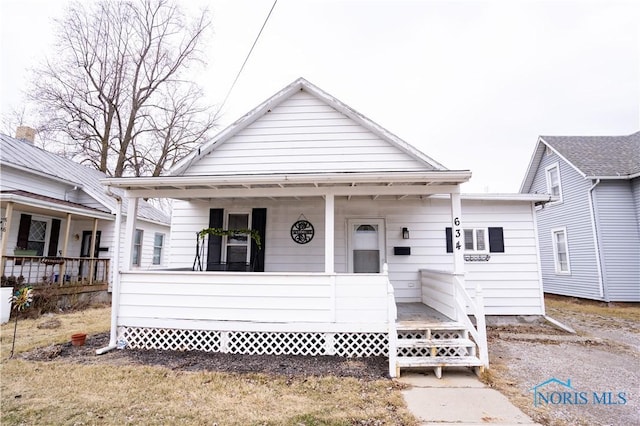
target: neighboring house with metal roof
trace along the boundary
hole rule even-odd
[[[5,278],[23,276],[26,283],[39,286],[55,283],[76,287],[91,286],[90,291],[110,285],[113,274],[111,267],[115,257],[125,252],[115,244],[124,229],[117,216],[118,209],[127,209],[127,201],[122,190],[107,193],[99,180],[106,178],[105,174],[35,146],[32,139],[20,139],[0,134],[0,203],[2,222],[1,244],[2,274]],[[139,201],[137,219],[136,247],[133,255],[136,267],[147,269],[166,265],[168,257],[165,242],[169,234],[170,217],[146,202]]]
[[[640,132],[625,136],[540,136],[521,187],[520,193],[549,193],[555,200],[539,207],[537,213],[543,284],[545,292],[606,301],[640,302]]]

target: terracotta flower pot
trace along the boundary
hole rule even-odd
[[[71,336],[71,342],[73,346],[81,346],[85,344],[86,337],[86,333],[76,333]]]

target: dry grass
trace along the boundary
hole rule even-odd
[[[31,362],[20,359],[7,359],[14,327],[12,322],[2,326],[2,342],[1,425],[31,424],[99,424],[270,425],[416,425],[416,420],[407,410],[397,385],[388,380],[366,381],[350,378],[324,377],[288,377],[257,374],[235,374],[212,372],[180,372],[161,367],[97,364],[86,365],[63,362]],[[58,329],[37,328],[52,317],[22,320],[18,324],[17,351],[25,351],[41,346],[68,341],[71,333],[82,331],[90,334],[109,330],[109,308],[100,308],[54,316],[61,321]]]
[[[15,350],[16,354],[52,344],[64,343],[70,341],[71,334],[81,332],[92,334],[110,331],[110,315],[111,311],[109,306],[100,306],[78,311],[74,311],[61,314],[47,314],[35,319],[27,318],[18,318]],[[8,323],[2,325],[0,337],[0,358],[6,359],[10,356],[14,327],[14,317]],[[59,327],[51,328],[41,328],[54,320],[60,321]]]
[[[634,321],[640,321],[640,303],[608,303],[576,298],[551,295],[546,293],[545,298],[546,309],[555,310],[563,312],[588,314]]]

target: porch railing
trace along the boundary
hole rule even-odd
[[[469,295],[464,286],[464,275],[447,271],[431,270],[421,270],[422,298],[423,303],[430,306],[465,326],[478,346],[478,357],[486,368],[489,363],[485,315],[483,294],[480,286],[476,286],[474,298]],[[475,325],[471,321],[468,315],[474,315]]]
[[[109,259],[84,257],[54,257],[32,256],[2,256],[2,278],[10,284],[18,285],[22,284],[37,287],[53,285],[63,286],[94,285],[106,284],[109,280]]]

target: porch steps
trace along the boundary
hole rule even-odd
[[[443,368],[450,367],[468,367],[477,369],[483,366],[477,354],[477,347],[474,341],[469,338],[469,333],[463,324],[455,322],[399,321],[396,325],[397,332],[396,367],[396,376],[400,377],[400,369],[416,368],[433,369],[436,377],[441,378]]]

